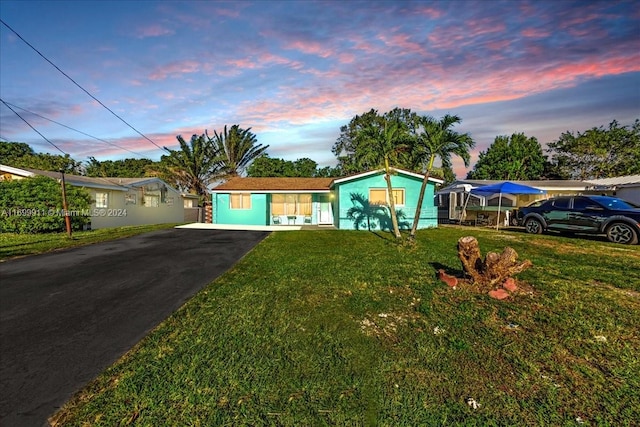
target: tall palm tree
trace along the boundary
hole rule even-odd
[[[439,120],[429,116],[418,117],[418,132],[414,148],[414,153],[426,170],[419,195],[414,219],[410,233],[409,239],[414,240],[421,212],[425,192],[435,159],[439,156],[443,168],[451,168],[451,157],[454,153],[463,159],[465,166],[469,167],[470,155],[469,150],[476,145],[468,133],[461,134],[451,130],[452,126],[461,122],[461,117],[447,114]]]
[[[240,128],[239,125],[233,125],[227,130],[226,124],[222,133],[218,133],[215,129],[213,138],[207,136],[214,146],[219,155],[219,165],[220,177],[226,179],[238,176],[244,173],[246,169],[252,161],[263,154],[267,150],[268,146],[256,145],[257,137],[251,132],[251,128],[245,129]]]
[[[375,122],[371,123],[365,128],[361,132],[358,137],[362,139],[363,144],[361,144],[362,150],[357,156],[357,164],[362,165],[366,165],[384,168],[385,174],[384,178],[386,182],[390,208],[390,213],[393,229],[393,233],[397,240],[402,238],[399,229],[391,179],[392,172],[391,163],[396,164],[399,158],[408,146],[405,144],[406,130],[403,128],[398,120],[391,120],[385,117],[379,122]]]
[[[208,196],[208,187],[217,177],[219,173],[219,168],[218,153],[215,148],[207,138],[203,135],[193,135],[188,143],[178,134],[177,139],[180,146],[180,150],[172,150],[165,147],[169,154],[162,156],[161,160],[162,168],[161,172],[170,182],[175,183],[177,187],[205,198]]]

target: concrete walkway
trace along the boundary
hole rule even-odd
[[[302,229],[302,226],[274,225],[269,226],[265,225],[231,225],[221,224],[199,223],[186,224],[175,228],[184,229],[218,230],[233,230],[256,231],[297,231]]]
[[[14,427],[46,425],[47,418],[87,383],[112,364],[150,331],[198,291],[228,269],[270,233],[260,231],[170,229],[119,240],[7,261],[0,264],[0,426]]]

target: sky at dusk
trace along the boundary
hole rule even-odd
[[[269,145],[268,155],[289,160],[308,157],[325,166],[337,163],[331,149],[343,124],[374,107],[381,113],[399,107],[439,118],[448,113],[460,115],[462,123],[453,130],[470,133],[476,143],[471,162],[499,136],[522,132],[544,144],[555,140],[565,131],[580,132],[617,121],[627,126],[640,116],[640,1],[445,1],[427,2],[283,1],[231,2],[197,1],[0,1],[0,18],[38,51],[119,116],[158,145],[177,148],[176,134],[186,138],[235,124],[252,129],[261,144]],[[164,152],[130,128],[70,81],[4,25],[0,24],[0,97],[48,139],[78,161],[92,156],[100,160],[146,157],[157,161]],[[0,104],[0,139],[7,141],[26,142],[39,152],[60,153],[4,105]],[[455,158],[454,171],[461,178],[469,171]]]

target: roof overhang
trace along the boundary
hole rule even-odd
[[[247,190],[236,190],[230,189],[216,190],[214,189],[209,192],[219,194],[241,193],[254,194],[294,194],[325,193],[329,193],[332,192],[328,189],[318,190],[319,189],[309,190]]]
[[[345,177],[336,179],[332,182],[331,186],[345,182],[383,173],[385,172],[384,169],[379,169]],[[400,174],[413,177],[422,180],[424,179],[425,175],[419,174],[414,172],[408,171],[401,169],[392,168],[393,172]],[[444,181],[436,178],[429,177],[428,181],[438,184],[444,183]]]
[[[26,177],[33,177],[37,175],[29,171],[22,169],[0,164],[0,171],[9,173],[13,175],[21,176]]]
[[[114,185],[98,184],[82,182],[70,180],[65,178],[65,182],[76,187],[94,189],[98,189],[127,192],[130,189],[123,187]],[[60,179],[57,180],[60,181]]]

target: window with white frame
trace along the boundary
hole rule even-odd
[[[108,193],[96,192],[95,197],[95,204],[96,208],[107,208],[108,206]]]
[[[230,196],[230,209],[245,209],[243,210],[251,209],[251,195],[247,193],[232,193]]]

